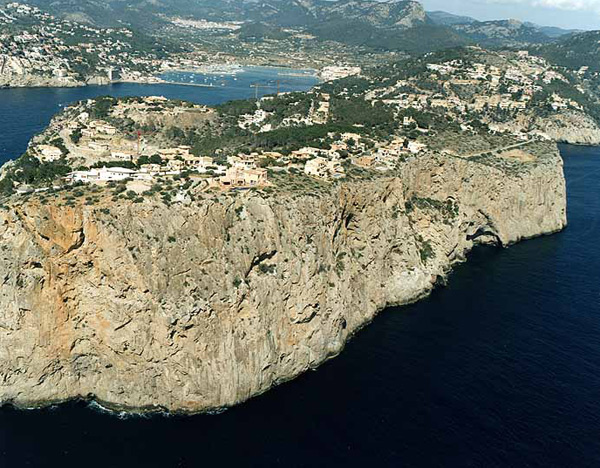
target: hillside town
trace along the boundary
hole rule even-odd
[[[132,181],[138,191],[150,190],[160,180],[191,176],[205,190],[216,189],[220,190],[243,189],[270,186],[269,170],[293,174],[301,174],[325,181],[343,179],[348,164],[383,172],[393,170],[401,157],[423,151],[427,145],[397,137],[391,141],[367,145],[360,133],[327,134],[330,145],[308,146],[287,152],[270,151],[232,152],[217,151],[211,156],[192,153],[192,147],[188,145],[167,146],[161,129],[145,134],[139,131],[129,132],[112,122],[91,117],[99,102],[91,100],[65,111],[68,117],[53,122],[46,133],[33,140],[27,153],[43,163],[67,163],[69,167],[78,168],[63,176],[63,183],[84,183],[104,185],[111,182]],[[117,101],[106,118],[114,122],[125,118],[147,124],[153,113],[160,113],[162,119],[170,117],[179,122],[191,121],[198,126],[202,120],[211,121],[214,111],[203,106],[185,103],[172,103],[161,96]],[[249,116],[243,115],[240,120],[246,121]],[[20,188],[21,192],[26,193],[28,188]]]
[[[255,65],[303,66],[318,69],[323,81],[342,78],[360,73],[356,58],[359,51],[352,49],[346,51],[327,43],[322,44],[298,34],[298,40],[308,43],[292,53],[280,43],[264,42],[249,44],[240,41],[236,33],[241,27],[241,23],[229,22],[195,21],[174,16],[165,28],[165,35],[146,36],[127,27],[103,28],[55,17],[34,6],[23,3],[13,2],[0,7],[0,87],[35,86],[81,86],[87,84],[105,84],[119,82],[159,83],[161,73],[172,71],[188,71],[230,74],[232,66]],[[167,43],[161,37],[173,38]],[[216,41],[217,53],[211,45]],[[293,40],[288,46],[296,47]]]
[[[552,66],[542,58],[530,55],[528,51],[508,52],[491,52],[472,47],[470,52],[463,57],[445,61],[428,62],[426,56],[422,61],[426,68],[400,80],[387,80],[391,83],[384,87],[375,87],[366,93],[365,98],[373,104],[380,102],[395,109],[396,115],[404,115],[404,124],[413,125],[412,111],[439,114],[460,125],[462,131],[471,130],[482,125],[492,132],[510,132],[522,138],[535,137],[547,138],[543,130],[531,125],[544,112],[587,112],[586,101],[592,103],[596,98],[580,84],[573,85],[572,80],[564,71]]]
[[[152,81],[152,75],[160,69],[166,50],[151,39],[143,37],[127,28],[113,29],[103,29],[65,20],[59,20],[35,7],[18,3],[10,3],[0,9],[0,86],[33,86],[37,85],[66,86],[76,86],[84,84],[103,84],[118,81]]]
[[[44,170],[27,176],[29,170],[17,168],[6,177],[8,190],[23,193],[64,185],[87,184],[101,186],[124,183],[135,193],[152,193],[157,185],[177,183],[182,195],[215,191],[219,193],[251,189],[275,189],[309,180],[319,184],[334,184],[344,179],[392,174],[408,159],[430,152],[442,153],[452,157],[485,158],[497,153],[503,155],[495,162],[503,166],[531,161],[533,157],[523,148],[530,143],[554,138],[546,130],[548,121],[570,115],[589,115],[596,111],[595,101],[582,81],[527,51],[489,51],[471,46],[463,51],[432,53],[416,59],[365,69],[343,65],[326,67],[323,72],[330,79],[305,92],[282,92],[212,107],[156,96],[118,99],[107,97],[88,100],[69,107],[56,117],[45,131],[31,141],[24,161],[38,160]],[[56,175],[55,180],[48,180],[47,172]]]

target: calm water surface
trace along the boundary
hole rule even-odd
[[[479,467],[600,467],[600,149],[562,147],[569,192],[569,228],[563,233],[526,242],[505,250],[486,248],[475,250],[468,263],[457,268],[448,285],[416,305],[386,311],[349,343],[343,354],[317,370],[217,416],[130,418],[125,420],[90,409],[82,403],[26,413],[8,408],[0,410],[0,467],[103,467],[300,466]],[[60,89],[0,92],[0,136],[2,144],[22,148],[22,140],[44,126],[57,103],[80,99]],[[161,89],[125,85],[113,87],[110,94],[160,94],[191,99],[186,93],[203,92],[198,88],[183,88],[174,96]],[[75,91],[91,95],[108,93],[90,88]],[[7,107],[1,93],[9,94],[14,104]]]

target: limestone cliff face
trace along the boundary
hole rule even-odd
[[[157,202],[117,204],[108,211],[93,206],[67,207],[41,206],[32,202],[0,213],[0,400],[28,407],[78,397],[92,397],[114,408],[149,409],[194,412],[229,406],[243,401],[324,362],[341,351],[348,338],[388,305],[409,303],[427,294],[436,282],[478,242],[496,242],[502,245],[562,229],[566,223],[566,198],[561,159],[555,149],[543,160],[512,174],[478,163],[430,155],[405,163],[398,177],[365,181],[349,181],[331,189],[328,194],[266,197],[253,193],[167,207]]]
[[[600,145],[600,127],[596,121],[590,116],[583,112],[572,110],[568,111],[558,112],[549,116],[541,117],[534,113],[518,115],[515,118],[503,123],[490,123],[490,129],[501,132],[527,132],[532,136],[536,135],[548,140],[575,145],[586,145],[593,146]]]
[[[600,145],[600,128],[595,120],[591,117],[581,112],[574,112],[561,113],[544,119],[539,119],[535,122],[535,126],[539,129],[539,133],[554,141],[577,145]]]
[[[30,74],[24,74],[26,75],[12,76],[6,76],[0,75],[0,88],[26,88],[59,87],[78,87],[83,86],[86,84],[69,78],[47,77]]]
[[[29,59],[10,56],[5,54],[0,54],[0,88],[35,87],[73,87],[86,85],[72,77],[64,77],[44,75],[40,72],[35,70],[35,65]]]

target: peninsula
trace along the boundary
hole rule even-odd
[[[430,55],[399,66],[378,67],[318,86],[306,93],[286,93],[210,107],[158,97],[118,99],[107,97],[79,102],[61,112],[41,134],[33,138],[25,155],[1,168],[0,269],[4,277],[0,291],[0,401],[22,407],[37,407],[79,398],[93,400],[113,410],[196,413],[233,406],[315,367],[341,352],[347,340],[385,307],[413,302],[427,295],[475,245],[490,244],[505,247],[524,239],[556,232],[566,227],[566,186],[555,140],[568,140],[575,134],[563,126],[553,134],[549,122],[589,122],[589,129],[576,138],[592,141],[599,133],[592,114],[596,106],[586,89],[568,79],[543,60],[518,53],[468,49]],[[481,102],[470,90],[487,97]]]

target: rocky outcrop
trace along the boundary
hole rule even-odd
[[[81,86],[85,84],[71,77],[50,76],[50,74],[36,71],[33,63],[27,59],[23,58],[15,57],[4,54],[0,54],[0,88],[11,87],[72,87]]]
[[[540,118],[535,122],[535,126],[540,130],[537,133],[546,137],[554,141],[577,145],[600,145],[600,128],[595,120],[591,117],[581,112],[568,112],[560,113],[544,119]]]
[[[25,88],[48,87],[77,87],[84,86],[85,83],[69,78],[52,77],[42,76],[34,74],[24,74],[20,75],[0,75],[0,88]]]
[[[563,229],[566,223],[566,201],[562,162],[555,148],[550,145],[547,156],[523,165],[516,172],[462,159],[430,155],[407,161],[395,177],[343,182],[324,193],[268,196],[253,192],[235,196],[219,196],[169,208],[159,202],[119,202],[111,207],[38,205],[33,201],[0,211],[0,273],[0,400],[27,407],[81,397],[93,398],[113,408],[198,412],[234,405],[311,369],[340,352],[349,338],[386,306],[409,303],[425,296],[476,243],[493,243],[506,246],[523,239]]]

